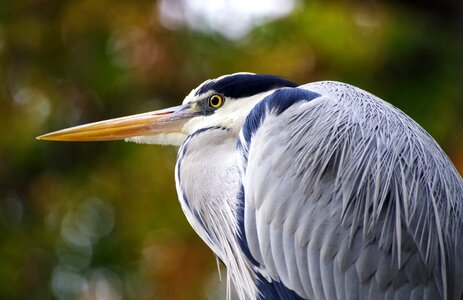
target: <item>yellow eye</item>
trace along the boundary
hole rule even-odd
[[[216,109],[221,107],[223,105],[224,101],[222,96],[217,94],[213,94],[209,99],[209,106]]]

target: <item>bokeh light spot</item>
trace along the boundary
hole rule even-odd
[[[208,0],[204,1],[198,0],[163,0],[159,2],[159,9],[163,25],[169,28],[175,28],[181,25],[185,25],[193,29],[208,32],[217,32],[230,39],[239,39],[244,37],[254,27],[273,20],[287,15],[293,10],[296,5],[296,1],[292,0],[258,0],[254,1],[238,0]]]

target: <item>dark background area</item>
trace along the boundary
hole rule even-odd
[[[178,0],[151,1],[65,0],[0,1],[0,299],[224,299],[225,282],[219,283],[215,259],[210,251],[197,237],[184,218],[176,197],[173,172],[176,156],[176,148],[118,142],[92,143],[54,143],[35,140],[35,136],[74,125],[177,105],[190,90],[205,80],[229,73],[245,71],[280,75],[299,83],[323,80],[345,81],[372,92],[403,110],[425,128],[439,143],[462,174],[463,168],[463,15],[461,1],[218,1]]]

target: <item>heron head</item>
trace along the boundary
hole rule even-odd
[[[37,138],[43,140],[68,141],[91,141],[124,140],[140,143],[180,145],[188,135],[204,128],[215,127],[225,128],[237,133],[241,127],[250,110],[267,95],[276,89],[286,87],[295,87],[295,84],[276,76],[248,73],[235,73],[204,82],[185,97],[182,105],[161,110],[102,121],[78,126],[46,134]]]

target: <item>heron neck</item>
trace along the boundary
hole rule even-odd
[[[255,290],[254,279],[249,264],[240,249],[237,239],[237,221],[235,215],[236,201],[240,185],[240,178],[235,153],[237,138],[233,131],[217,127],[212,127],[195,132],[187,138],[179,150],[176,168],[176,181],[177,191],[182,208],[190,224],[197,233],[224,263],[230,275],[234,278],[233,282],[242,282],[242,287],[235,287],[243,293],[247,295]]]
[[[239,186],[239,176],[234,152],[236,140],[226,129],[213,127],[206,130],[202,130],[190,135],[179,150],[176,169],[177,192],[183,209],[193,227],[201,237],[214,251],[217,255],[222,256],[220,249],[216,249],[218,241],[213,237],[215,224],[223,221],[223,217],[227,216],[229,211],[233,211],[232,206],[235,201]],[[224,225],[228,227],[234,223],[220,223],[220,227],[223,231]]]

